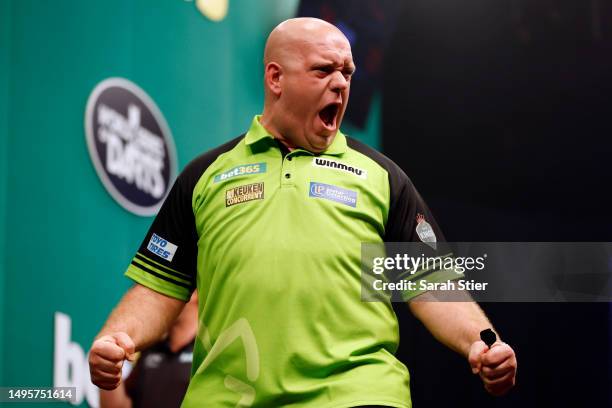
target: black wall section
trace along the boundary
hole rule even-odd
[[[354,125],[362,129],[365,127],[374,96],[381,88],[382,63],[385,49],[397,20],[397,12],[400,3],[395,0],[352,0],[348,2],[340,0],[301,0],[299,6],[297,16],[320,18],[332,23],[341,29],[351,43],[353,57],[358,68],[352,79],[351,95],[345,118]]]
[[[432,209],[450,241],[612,241],[612,169],[612,3],[601,1],[547,1],[471,0],[456,2],[437,0],[405,1],[385,60],[383,84],[383,150],[407,172]],[[406,313],[402,304],[402,343],[400,353],[411,369],[414,408],[452,406],[517,407],[610,407],[611,367],[610,309],[608,304],[572,304],[483,304],[504,338],[516,348],[519,358],[518,387],[508,398],[496,399],[486,396],[464,359],[438,345],[425,330]]]

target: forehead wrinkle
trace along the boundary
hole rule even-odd
[[[349,52],[342,52],[336,49],[331,50],[326,50],[321,52],[321,50],[317,53],[311,54],[310,56],[314,63],[319,64],[329,64],[335,67],[354,67],[355,65],[353,61],[352,56]]]
[[[318,40],[313,45],[314,49],[318,52],[321,57],[332,59],[336,61],[341,60],[343,64],[347,61],[352,62],[352,54],[350,45],[344,37],[340,37],[336,35],[331,35],[323,40]]]

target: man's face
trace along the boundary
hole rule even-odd
[[[299,44],[295,59],[284,65],[281,81],[282,92],[278,102],[283,116],[283,135],[290,143],[316,153],[326,150],[333,141],[344,115],[349,97],[351,77],[355,69],[349,43],[342,34],[330,31],[315,41],[304,41]]]

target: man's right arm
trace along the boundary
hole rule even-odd
[[[92,345],[89,355],[90,371],[92,382],[100,388],[108,390],[116,388],[119,384],[121,379],[121,369],[125,359],[132,359],[135,352],[144,349],[160,340],[162,335],[168,331],[173,322],[183,309],[185,302],[156,292],[141,285],[137,284],[127,292],[113,311]]]

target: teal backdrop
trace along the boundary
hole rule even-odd
[[[110,311],[131,283],[122,275],[153,218],[133,215],[118,205],[105,190],[92,165],[84,138],[84,115],[87,98],[97,83],[109,77],[123,77],[137,84],[151,96],[167,120],[177,148],[179,171],[196,155],[218,145],[243,132],[262,107],[262,53],[267,33],[279,22],[295,14],[298,0],[230,1],[226,18],[214,23],[199,12],[194,2],[182,0],[110,0],[103,2],[64,0],[45,2],[29,0],[0,0],[0,386],[37,387],[67,384],[78,387],[79,405],[97,406],[97,397],[89,382],[85,353]],[[379,145],[380,101],[377,97],[365,130],[358,131],[347,124],[343,130],[375,147]]]
[[[6,226],[6,203],[7,187],[8,157],[6,149],[8,140],[8,107],[9,85],[9,37],[11,29],[10,20],[10,3],[6,1],[1,1],[0,4],[0,384],[4,384],[5,350],[5,329],[6,321],[4,317],[5,313],[6,293],[4,284],[6,276],[6,267],[5,250],[6,244],[5,237],[7,233]]]

